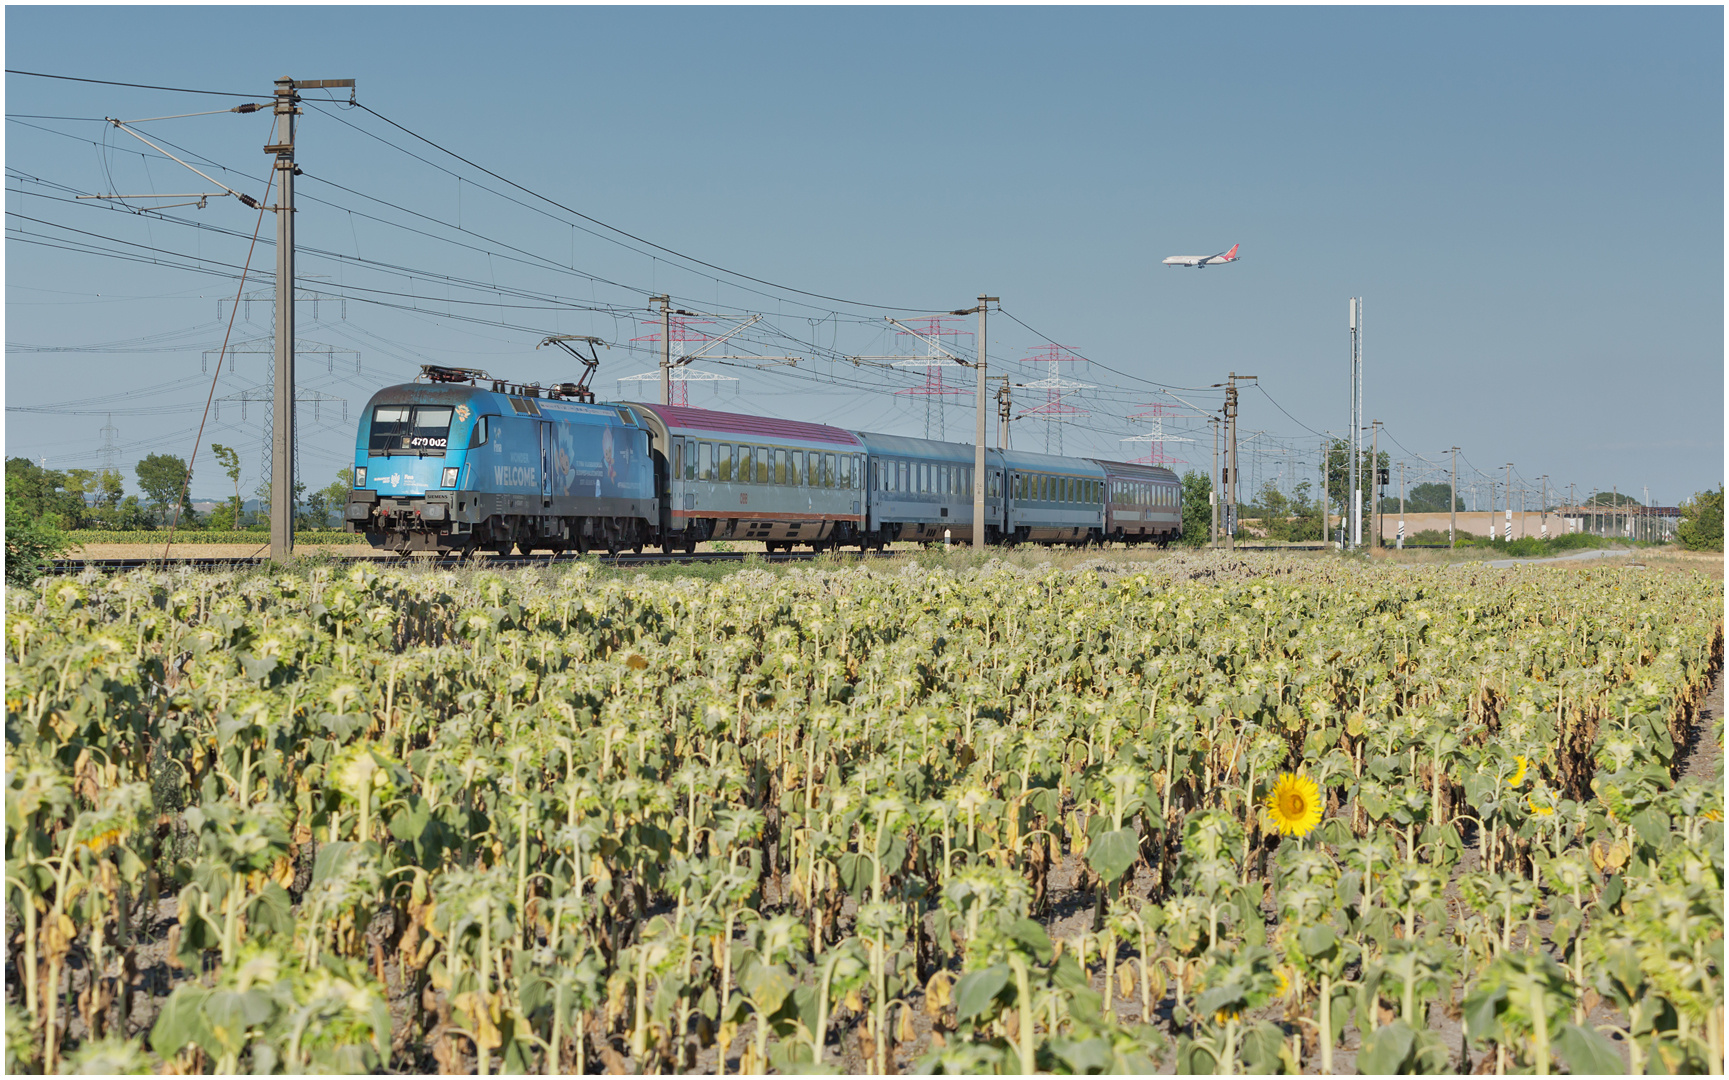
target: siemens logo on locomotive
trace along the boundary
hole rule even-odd
[[[531,486],[536,482],[537,476],[535,468],[531,466],[509,466],[499,465],[493,467],[494,483],[499,486],[507,486],[518,487]]]

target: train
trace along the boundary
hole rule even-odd
[[[975,447],[965,444],[854,430],[816,423],[674,405],[596,401],[584,384],[511,383],[475,369],[425,365],[416,381],[382,388],[368,401],[357,427],[352,484],[344,510],[345,529],[364,534],[373,547],[399,553],[550,552],[693,551],[705,541],[761,541],[768,550],[855,548],[880,550],[897,541],[971,543],[974,532]],[[1168,544],[1182,534],[1181,481],[1168,469],[1140,464],[991,448],[985,452],[984,539],[991,545]]]

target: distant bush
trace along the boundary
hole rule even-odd
[[[1530,557],[1609,547],[1611,540],[1587,533],[1571,533],[1544,539],[1536,537],[1524,537],[1511,542],[1460,532],[1455,545],[1457,549],[1481,549],[1513,557]],[[1447,534],[1445,530],[1425,529],[1406,539],[1408,545],[1447,545]]]
[[[65,533],[45,519],[27,520],[18,518],[8,522],[5,532],[5,576],[8,584],[28,585],[40,575],[49,563],[72,546]]]
[[[1688,550],[1723,551],[1724,488],[1721,484],[1716,491],[1707,490],[1696,494],[1681,505],[1682,519],[1677,529],[1677,540]]]

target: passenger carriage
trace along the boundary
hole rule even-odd
[[[692,551],[697,543],[712,540],[760,540],[771,551],[805,543],[817,548],[860,542],[863,519],[865,447],[853,433],[825,425],[667,405],[635,405],[658,445],[667,448],[666,472],[661,487],[660,528],[667,546]]]
[[[977,463],[975,446],[866,432],[857,435],[869,453],[867,516],[866,529],[871,542],[878,548],[896,540],[935,542],[947,537],[956,542],[972,542],[973,474]],[[987,449],[986,542],[999,543],[1003,516],[1001,488],[1002,464],[1000,452]]]
[[[1007,530],[1010,541],[1077,544],[1101,541],[1104,529],[1103,491],[1104,471],[1097,463],[1087,460],[1012,450],[1000,451],[1008,474]]]
[[[1172,470],[1153,466],[1093,459],[1104,470],[1106,478],[1105,538],[1131,544],[1155,542],[1163,546],[1181,535],[1182,517],[1182,498],[1181,481]]]

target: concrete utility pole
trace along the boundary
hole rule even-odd
[[[1360,471],[1361,432],[1363,411],[1362,396],[1362,298],[1350,298],[1349,307],[1351,408],[1349,485],[1351,506],[1349,513],[1351,547],[1360,546],[1362,541],[1362,519]]]
[[[1577,506],[1575,499],[1575,484],[1569,483],[1569,492],[1568,507],[1571,509]],[[1582,518],[1581,522],[1582,532],[1584,527],[1584,523]],[[1564,524],[1564,533],[1569,530]],[[1563,520],[1565,523],[1566,519],[1564,516]]]
[[[1237,521],[1236,513],[1239,466],[1237,431],[1238,395],[1236,385],[1237,379],[1252,380],[1257,376],[1240,375],[1232,371],[1228,377],[1225,400],[1225,413],[1227,454],[1226,473],[1224,486],[1225,508],[1224,532],[1227,549],[1233,548]]]
[[[302,80],[283,77],[276,80],[274,94],[275,140],[263,150],[274,156],[275,180],[278,191],[277,213],[275,322],[270,550],[272,560],[284,560],[293,553],[294,479],[295,323],[294,294],[295,282],[294,177],[298,171],[294,161],[294,130],[299,100],[297,89],[354,88],[353,79]]]
[[[1323,531],[1322,540],[1329,543],[1332,533],[1331,521],[1330,451],[1329,439],[1323,436],[1320,441],[1320,467],[1322,491]]]
[[[649,297],[650,303],[659,303],[662,319],[660,373],[660,405],[670,405],[671,389],[670,322],[671,312],[669,294]]]
[[[1381,525],[1382,517],[1379,504],[1381,488],[1378,449],[1378,435],[1381,421],[1373,420],[1372,448],[1370,464],[1370,477],[1371,501],[1370,516],[1372,535],[1371,547],[1378,548],[1383,546]]]
[[[973,548],[981,553],[986,546],[985,501],[986,479],[987,394],[986,389],[987,368],[986,353],[986,318],[989,303],[1000,302],[998,298],[980,294],[976,308],[953,311],[949,314],[960,316],[977,313],[979,318],[977,357],[975,460],[973,491]]]
[[[1219,453],[1219,421],[1217,417],[1209,417],[1209,423],[1213,429],[1213,460],[1211,474],[1211,490],[1209,494],[1211,522],[1210,527],[1210,547],[1217,549],[1219,541],[1219,514],[1220,492]]]
[[[990,377],[1001,380],[1002,384],[997,391],[998,418],[997,435],[997,449],[1007,449],[1009,445],[1008,436],[1008,426],[1012,419],[1012,404],[1010,375]]]
[[[1450,489],[1449,514],[1449,548],[1456,546],[1456,516],[1457,494],[1457,456],[1459,448],[1455,445],[1451,450],[1452,459]]]
[[[1513,467],[1512,463],[1506,464],[1507,476],[1505,495],[1504,540],[1509,543],[1513,540],[1512,511],[1512,486],[1511,475]]]
[[[1544,540],[1548,539],[1547,512],[1547,474],[1540,478],[1542,485],[1540,516],[1540,538]]]
[[[1400,497],[1399,516],[1396,541],[1396,547],[1402,551],[1405,534],[1405,463],[1402,459],[1400,463]]]

